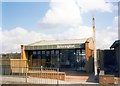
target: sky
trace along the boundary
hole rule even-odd
[[[0,52],[3,53],[20,52],[20,45],[23,44],[30,44],[30,43],[42,40],[49,40],[76,39],[81,39],[85,38],[86,39],[93,36],[92,29],[92,19],[93,15],[95,17],[96,33],[96,45],[97,49],[107,49],[111,46],[114,41],[118,39],[118,2],[116,1],[113,2],[109,0],[51,0],[41,1],[35,0],[37,1],[29,0],[24,2],[20,0],[14,1],[16,0],[11,0],[11,2],[8,1],[10,0],[3,0],[0,4],[1,8],[0,10],[2,14],[3,15],[0,14],[1,17],[2,15],[2,23],[0,23],[0,40],[2,44]]]

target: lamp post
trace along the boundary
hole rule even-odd
[[[95,23],[95,18],[94,17],[92,18],[93,24],[93,34],[94,46],[94,71],[96,77],[97,74],[97,63],[96,50],[96,36]]]

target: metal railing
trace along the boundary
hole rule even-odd
[[[0,75],[2,76],[2,82],[21,82],[28,83],[43,84],[58,84],[59,79],[60,80],[63,80],[64,82],[65,78],[65,73],[60,73],[58,68],[54,68],[48,67],[50,68],[44,67],[29,67],[26,60],[21,60],[19,59],[15,60],[11,59],[13,60],[0,60],[1,62],[0,66],[2,67],[2,71]]]

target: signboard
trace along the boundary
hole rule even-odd
[[[75,45],[57,45],[58,50],[59,49],[64,48],[75,48]]]

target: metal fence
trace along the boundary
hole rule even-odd
[[[60,81],[64,81],[65,79],[65,73],[61,72],[60,73],[58,68],[47,68],[40,66],[42,67],[29,67],[26,60],[16,59],[5,59],[3,60],[4,59],[0,60],[0,65],[2,69],[0,74],[2,77],[2,82],[22,82],[26,83],[39,84],[58,84],[59,79]]]

